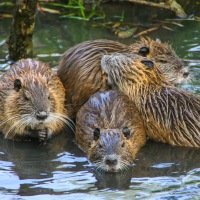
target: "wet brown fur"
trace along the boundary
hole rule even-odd
[[[100,67],[100,60],[103,55],[115,53],[119,51],[132,52],[137,54],[142,46],[146,46],[150,48],[150,53],[146,56],[153,57],[158,61],[159,61],[159,65],[168,78],[175,84],[179,83],[186,79],[183,76],[182,71],[188,71],[183,67],[183,62],[175,53],[171,46],[166,43],[159,42],[149,39],[144,39],[134,44],[127,46],[121,43],[115,41],[100,39],[102,40],[87,41],[79,44],[67,50],[61,58],[58,69],[58,74],[66,90],[66,101],[67,109],[71,118],[74,118],[76,113],[84,103],[88,100],[90,96],[98,91],[104,91],[110,88],[107,84],[107,77],[102,71]]]
[[[165,42],[165,43],[159,42],[161,41],[156,41],[149,38],[141,38],[141,40],[129,46],[127,52],[135,53],[138,54],[139,49],[144,46],[149,47],[149,53],[146,57],[150,59],[154,59],[155,63],[156,62],[162,73],[164,73],[168,81],[172,83],[176,86],[177,86],[182,83],[189,81],[188,70],[188,68],[184,66],[184,64],[183,60],[179,58],[170,44]]]
[[[130,55],[130,54],[123,53],[121,54],[105,55],[102,59],[101,65],[108,75],[110,83],[115,85],[123,92],[134,102],[144,121],[146,128],[146,133],[152,140],[156,141],[165,142],[174,145],[192,147],[200,147],[200,97],[192,93],[182,90],[171,85],[166,78],[161,72],[156,63],[143,57]]]
[[[80,148],[84,150],[87,154],[90,161],[96,164],[98,169],[106,171],[117,171],[125,169],[129,165],[134,161],[136,154],[140,148],[144,145],[146,140],[146,136],[144,126],[141,118],[139,114],[127,96],[118,91],[114,91],[110,90],[112,91],[99,92],[91,96],[91,97],[81,108],[78,112],[76,122],[77,123],[76,130],[76,141]],[[108,156],[113,156],[119,161],[114,167],[112,166],[106,165],[105,161]],[[96,142],[94,139],[94,133],[95,128],[100,128],[101,133],[100,137]],[[127,127],[130,129],[130,138],[126,138],[122,132],[122,128]]]
[[[22,59],[13,65],[11,69],[4,73],[0,80],[0,129],[3,133],[6,138],[14,139],[18,136],[24,136],[29,135],[40,139],[44,139],[46,138],[40,138],[40,131],[42,131],[43,137],[47,137],[46,139],[57,133],[64,127],[64,124],[67,124],[67,113],[64,109],[65,90],[61,82],[55,73],[53,73],[49,66],[39,61],[32,59]],[[36,117],[37,112],[42,112],[47,113],[47,119],[43,120],[37,120]],[[19,90],[14,89],[14,81],[18,78],[21,82],[21,89],[19,86]]]

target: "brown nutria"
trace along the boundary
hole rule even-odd
[[[66,102],[67,108],[70,112],[69,117],[74,118],[76,113],[84,103],[88,100],[90,96],[98,91],[104,91],[110,88],[107,84],[106,75],[102,71],[100,67],[100,60],[103,55],[107,54],[111,54],[120,51],[135,53],[144,56],[152,57],[158,62],[161,69],[166,75],[171,82],[175,84],[180,83],[187,79],[188,75],[188,69],[184,67],[183,62],[176,54],[170,45],[149,39],[143,39],[136,43],[129,46],[129,47],[121,43],[115,41],[109,40],[101,39],[99,40],[87,41],[79,44],[67,50],[61,58],[58,68],[58,74],[66,90]]]
[[[99,92],[91,96],[91,97],[80,109],[77,114],[76,123],[77,123],[76,130],[76,141],[80,148],[86,152],[90,161],[96,165],[97,169],[105,171],[114,172],[122,170],[127,168],[134,160],[135,156],[137,152],[145,143],[146,139],[146,135],[143,123],[141,118],[139,114],[135,108],[133,103],[129,99],[128,97],[119,91],[111,91]]]
[[[175,87],[169,83],[165,76],[161,72],[156,63],[140,56],[137,57],[130,54],[117,53],[112,55],[103,55],[101,63],[102,68],[108,75],[110,84],[114,84],[116,86],[134,102],[142,117],[146,128],[146,132],[149,137],[154,140],[169,143],[173,145],[192,147],[200,147],[200,96],[190,93]]]
[[[12,139],[21,138],[28,136],[37,138],[41,141],[44,141],[48,139],[53,135],[59,133],[66,123],[70,126],[67,116],[67,113],[64,108],[65,91],[63,86],[56,74],[52,72],[48,65],[34,59],[22,59],[14,64],[11,69],[4,73],[0,80],[0,129],[6,138]]]

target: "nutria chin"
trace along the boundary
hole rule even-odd
[[[86,152],[90,161],[95,164],[97,169],[101,171],[117,172],[127,168],[133,162],[137,152],[145,143],[146,139],[146,135],[143,123],[141,118],[134,105],[127,96],[123,94],[119,91],[111,91],[99,92],[91,96],[91,97],[80,109],[77,114],[76,123],[76,142],[82,150]]]
[[[170,45],[153,40],[143,38],[142,40],[131,45],[127,46],[121,43],[115,41],[103,39],[88,41],[78,44],[65,52],[61,58],[58,68],[58,74],[66,90],[66,102],[67,108],[70,112],[69,117],[74,118],[76,113],[84,103],[88,100],[90,96],[98,91],[104,91],[110,88],[107,83],[106,76],[102,71],[100,67],[100,60],[103,55],[107,54],[111,54],[116,52],[121,51],[129,52],[139,54],[143,56],[151,58],[153,57],[163,72],[172,83],[176,85],[185,81],[188,79],[188,69],[184,65],[183,61],[178,57]]]
[[[132,56],[131,54],[121,53],[117,53],[112,55],[103,55],[101,63],[102,68],[108,75],[110,84],[114,84],[116,86],[134,102],[142,117],[146,128],[146,132],[149,137],[150,138],[155,141],[165,142],[174,145],[192,147],[200,147],[200,96],[190,93],[175,87],[169,83],[159,69],[157,64],[147,58]]]
[[[60,132],[65,125],[65,124],[70,126],[69,121],[67,117],[67,113],[64,108],[65,92],[63,85],[55,73],[54,74],[48,65],[34,59],[22,59],[14,64],[11,69],[4,73],[0,80],[0,131],[4,133],[5,138],[14,139],[24,138],[26,136],[37,138],[41,141],[44,141],[48,139],[52,136]]]

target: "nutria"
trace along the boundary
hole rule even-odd
[[[55,134],[59,133],[66,123],[70,126],[67,116],[67,113],[64,108],[65,90],[61,82],[55,73],[54,74],[48,65],[34,59],[22,59],[14,64],[11,69],[4,73],[0,80],[0,129],[5,137],[10,139],[23,138],[27,136],[37,138],[41,141],[45,141]]]
[[[146,135],[143,123],[137,111],[132,103],[127,96],[126,96],[119,91],[114,91],[110,90],[112,91],[99,92],[91,96],[91,97],[80,109],[77,114],[76,123],[77,123],[76,130],[76,142],[82,150],[86,152],[90,161],[95,164],[97,169],[100,170],[112,172],[120,171],[127,168],[134,160],[135,156],[137,152],[145,143],[146,139]]]
[[[180,83],[187,79],[189,73],[187,68],[184,67],[183,62],[176,54],[170,45],[149,39],[144,39],[134,44],[127,46],[121,43],[115,41],[109,40],[101,39],[99,40],[87,41],[79,44],[67,50],[61,58],[58,68],[58,74],[66,90],[66,102],[67,108],[70,112],[69,117],[74,118],[76,113],[84,103],[88,100],[90,96],[98,91],[104,91],[110,88],[107,84],[106,80],[107,76],[103,73],[100,67],[100,60],[103,55],[107,54],[111,54],[119,51],[123,51],[135,53],[144,56],[153,57],[158,62],[161,69],[166,75],[171,82],[175,84]]]
[[[157,64],[151,60],[139,56],[137,57],[130,54],[122,53],[118,53],[110,55],[103,55],[101,63],[102,68],[108,75],[110,84],[114,84],[116,86],[134,102],[142,117],[146,130],[148,136],[155,141],[165,142],[174,145],[192,147],[200,147],[200,96],[194,94],[175,87],[171,84],[161,72]]]

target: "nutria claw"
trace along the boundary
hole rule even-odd
[[[39,130],[37,131],[39,142],[45,142],[48,138],[48,130],[46,129],[41,129],[43,130]]]

